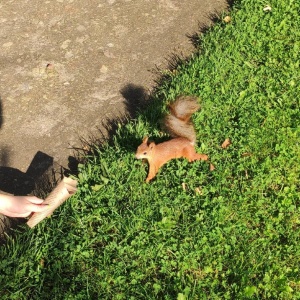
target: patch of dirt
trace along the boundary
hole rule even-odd
[[[30,165],[37,154],[43,153],[47,159],[52,158],[54,163],[67,168],[69,155],[73,155],[72,147],[81,147],[80,137],[88,138],[92,134],[99,134],[98,127],[107,120],[124,115],[127,109],[124,97],[120,91],[129,84],[143,87],[146,91],[150,92],[158,75],[151,71],[157,67],[163,69],[167,67],[167,58],[174,54],[187,57],[194,50],[191,41],[187,36],[197,32],[200,25],[211,25],[210,15],[217,13],[227,8],[227,0],[145,0],[141,1],[127,0],[91,0],[87,1],[71,0],[54,0],[48,1],[28,0],[13,0],[0,2],[0,162],[0,166],[14,170],[26,175]]]

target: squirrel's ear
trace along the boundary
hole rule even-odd
[[[148,141],[148,136],[146,136],[144,137],[142,142],[145,143],[149,142]]]
[[[154,148],[155,144],[156,143],[152,142],[149,144],[149,148],[152,149]]]

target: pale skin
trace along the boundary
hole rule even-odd
[[[0,194],[0,213],[10,217],[18,217],[23,218],[27,217],[33,212],[40,212],[44,211],[48,208],[48,204],[42,204],[44,200],[36,197],[34,196],[16,196],[10,195]]]

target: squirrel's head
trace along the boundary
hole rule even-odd
[[[153,151],[155,147],[155,143],[153,142],[149,143],[148,141],[148,137],[145,137],[142,142],[142,144],[138,146],[135,156],[138,159],[147,159],[147,160],[151,159],[152,155],[153,155]]]

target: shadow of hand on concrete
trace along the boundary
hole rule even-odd
[[[49,171],[53,171],[53,158],[42,152],[37,152],[25,173],[15,168],[7,167],[9,149],[3,147],[0,152],[0,164],[5,166],[0,166],[0,193],[3,192],[18,196],[32,194],[44,199],[46,196],[52,189],[55,184],[55,176],[50,177]],[[0,244],[4,243],[5,239],[2,232],[10,233],[11,229],[17,228],[20,225],[25,223],[27,219],[21,218],[12,218],[6,217],[0,214]]]
[[[5,166],[0,166],[0,190],[10,194],[19,195],[25,195],[29,194],[33,192],[39,180],[42,176],[53,164],[53,158],[44,153],[39,151],[37,152],[25,173],[17,169]],[[2,150],[1,153],[1,165],[6,165],[2,162],[7,161],[8,156],[7,152]]]
[[[25,173],[24,173],[17,169],[8,167],[0,167],[0,190],[7,193],[17,195],[25,195],[29,194],[33,191],[35,184],[33,179]]]

